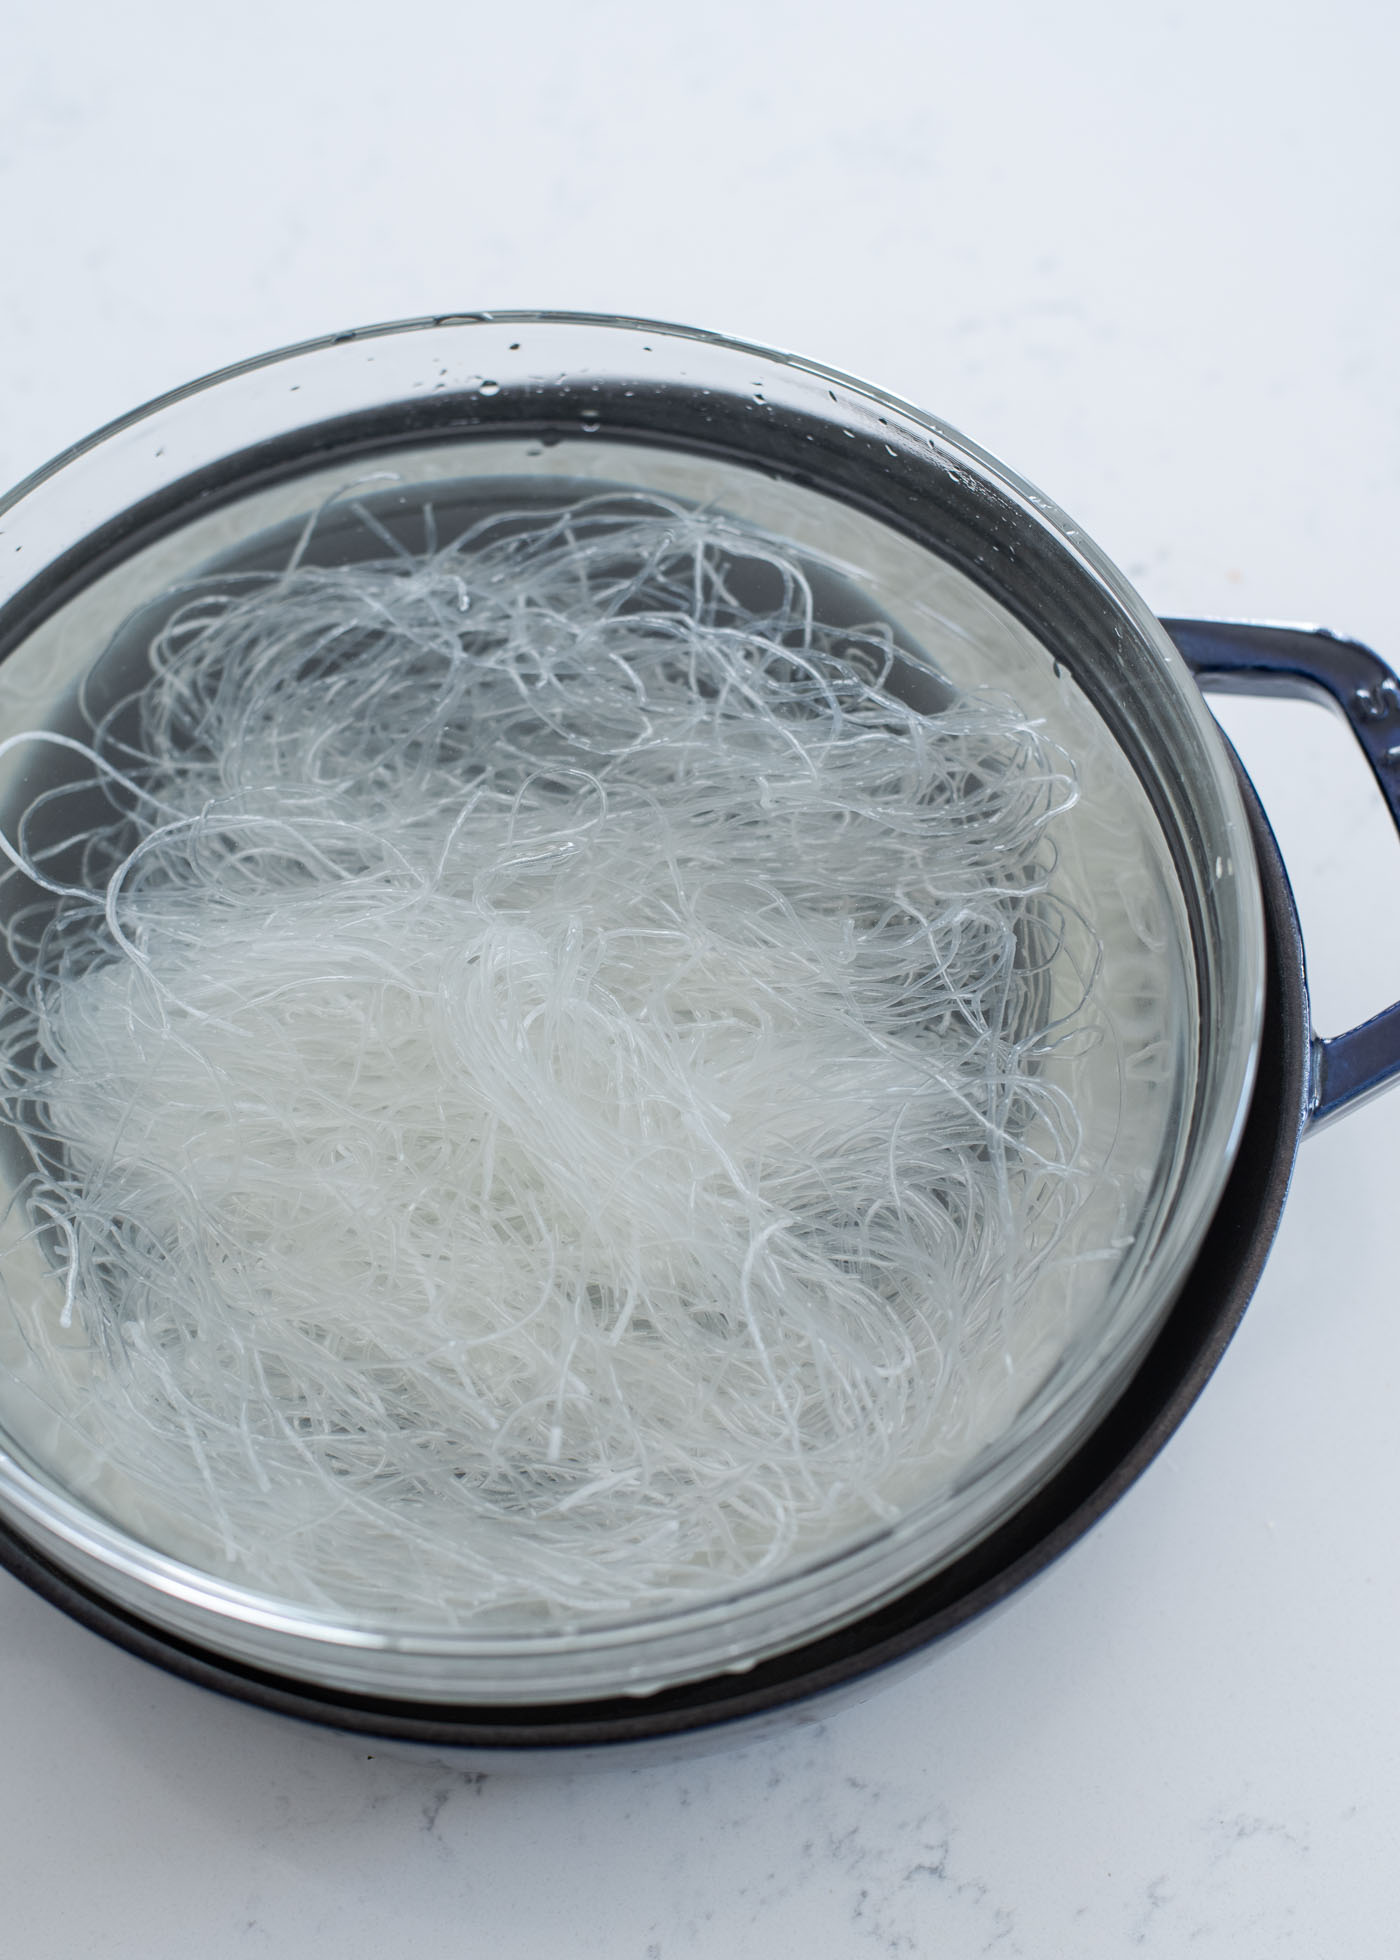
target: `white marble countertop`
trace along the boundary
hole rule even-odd
[[[249,0],[234,8],[69,0],[7,16],[0,90],[0,479],[9,482],[134,401],[264,347],[356,323],[451,308],[540,305],[669,316],[787,347],[869,376],[962,427],[1069,507],[1162,611],[1325,621],[1400,657],[1400,120],[1400,13],[1378,0],[1060,4],[711,0],[703,9],[544,0],[516,8]],[[174,1681],[107,1646],[0,1574],[0,1951],[32,1960],[228,1960],[238,1954],[369,1960],[391,1953],[666,1960],[855,1960],[865,1955],[1388,1957],[1400,1950],[1400,1446],[1400,1314],[1386,1253],[1400,1182],[1400,1096],[1306,1143],[1274,1260],[1209,1392],[1160,1460],[1098,1530],[996,1620],[868,1701],[739,1750],[674,1765],[473,1777],[287,1726]],[[1307,707],[1243,713],[1245,749],[1280,831],[1305,911],[1324,1030],[1363,1016],[1400,991],[1400,860],[1342,728]]]

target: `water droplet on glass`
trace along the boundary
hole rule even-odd
[[[479,391],[482,395],[493,396],[501,391],[499,382],[493,379],[484,379],[480,384]]]

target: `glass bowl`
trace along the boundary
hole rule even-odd
[[[1162,1325],[1221,1199],[1248,1108],[1260,1041],[1265,958],[1260,895],[1246,816],[1228,754],[1178,653],[1131,587],[1061,511],[996,461],[934,418],[823,366],[670,325],[556,314],[452,315],[344,334],[263,357],[166,396],[63,454],[0,504],[0,741],[33,729],[77,731],[114,653],[186,583],[270,562],[314,520],[312,556],[329,565],[365,555],[364,532],[334,519],[353,501],[412,549],[429,505],[440,534],[455,512],[617,493],[703,508],[786,544],[837,603],[886,621],[902,652],[906,698],[936,707],[940,685],[1012,698],[1075,762],[1080,798],[1058,831],[1058,904],[1082,942],[1047,984],[1074,990],[1067,970],[1096,965],[1092,1036],[1043,1061],[1047,1077],[1076,1112],[1084,1195],[1070,1240],[1042,1278],[1011,1374],[981,1395],[957,1459],[918,1474],[889,1514],[806,1545],[784,1566],[662,1613],[490,1618],[427,1612],[394,1595],[353,1611],[257,1584],[243,1555],[201,1556],[117,1484],[74,1423],[82,1368],[62,1382],[40,1363],[26,1317],[62,1311],[61,1271],[38,1256],[11,1150],[8,1311],[0,1310],[0,1516],[16,1536],[90,1595],[184,1647],[320,1691],[417,1706],[526,1709],[644,1696],[742,1672],[875,1613],[976,1547],[1040,1490],[1112,1405]],[[13,814],[46,786],[32,744],[0,753],[0,808]]]

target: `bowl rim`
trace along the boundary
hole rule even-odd
[[[1183,662],[1158,621],[1123,576],[1057,505],[1027,484],[997,458],[938,419],[879,388],[823,364],[714,333],[637,318],[597,314],[523,311],[434,315],[349,331],[286,346],[226,367],[155,398],[64,450],[0,501],[0,539],[10,516],[84,460],[108,451],[114,439],[149,425],[220,387],[291,363],[420,333],[479,327],[511,329],[531,325],[649,334],[757,360],[842,389],[854,399],[886,409],[930,435],[936,444],[979,465],[993,482],[1009,489],[1131,622],[1158,661],[1202,733],[1208,755],[1218,753],[1225,771],[1223,740]],[[1215,1203],[1246,1121],[1257,1043],[1253,1036],[1240,1047],[1245,1066],[1218,1164]],[[148,1563],[167,1567],[166,1589],[172,1597],[195,1582],[206,1600],[241,1590],[150,1551]],[[15,608],[25,608],[25,632],[68,595],[59,583],[38,615],[24,603],[34,584],[32,577],[16,588],[8,605],[0,603],[0,634]],[[300,1626],[294,1613],[289,1631],[328,1639],[322,1627]],[[1257,987],[1253,1029],[1263,1027]],[[230,452],[223,462],[233,466],[242,452]],[[381,1643],[347,1641],[378,1651]],[[177,491],[186,479],[176,475],[171,486]],[[0,541],[0,565],[7,556]]]

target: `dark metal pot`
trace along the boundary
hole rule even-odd
[[[0,659],[34,647],[37,633],[136,562],[153,562],[187,528],[317,474],[418,449],[514,443],[532,457],[603,438],[641,454],[709,460],[795,495],[812,492],[927,550],[1029,630],[1059,674],[1061,661],[1111,728],[1159,812],[1185,885],[1203,890],[1194,950],[1200,992],[1225,1087],[1199,1089],[1196,1126],[1207,1138],[1199,1216],[1157,1278],[1161,1299],[1033,1470],[966,1541],[868,1604],[771,1647],[642,1692],[576,1690],[564,1696],[415,1694],[407,1678],[388,1691],[276,1663],[276,1648],[230,1652],[128,1575],[109,1584],[102,1563],[9,1498],[0,1505],[0,1560],[36,1591],[96,1631],[175,1674],[264,1708],[357,1734],[500,1756],[703,1736],[726,1723],[745,1726],[870,1678],[964,1627],[1053,1562],[1113,1503],[1165,1443],[1213,1370],[1255,1287],[1274,1236],[1301,1136],[1384,1086],[1400,1069],[1400,1005],[1332,1042],[1313,1037],[1297,916],[1278,849],[1248,781],[1234,764],[1250,863],[1222,879],[1211,798],[1230,804],[1228,744],[1211,732],[1158,627],[1120,576],[1046,500],[930,418],[825,370],[709,337],[643,323],[523,316],[466,316],[350,335],[259,361],[157,403],[64,456],[0,505]],[[1400,683],[1367,648],[1304,629],[1168,620],[1165,628],[1201,685],[1323,697],[1347,717],[1400,824]],[[1262,1001],[1233,1054],[1231,1014],[1249,1012],[1250,986],[1236,974],[1216,910],[1259,916]],[[1198,748],[1215,774],[1200,795],[1181,786]]]

